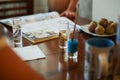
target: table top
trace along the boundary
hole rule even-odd
[[[84,56],[85,52],[84,47],[85,40],[89,39],[87,38],[95,37],[93,36],[88,34],[83,32],[84,31],[79,31],[78,33],[77,31],[79,43],[78,48],[78,58],[74,59],[71,59],[67,58],[61,49],[60,50],[58,46],[59,42],[58,44],[58,39],[54,39],[40,43],[35,44],[39,46],[39,47],[43,52],[46,56],[46,58],[44,59],[40,59],[28,61],[25,62],[27,63],[36,71],[42,75],[45,79],[46,80],[82,80],[84,79],[83,75],[84,71]],[[78,24],[81,25],[90,23],[91,20],[88,20],[83,18],[79,18],[78,20]],[[23,38],[23,46],[33,45],[34,44],[30,43],[27,39]],[[115,40],[115,39],[114,35],[113,37],[109,37],[110,39]],[[10,34],[10,31],[9,32]]]

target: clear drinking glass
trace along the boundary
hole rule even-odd
[[[70,31],[68,25],[69,27],[69,25],[67,21],[62,21],[61,23],[60,21],[59,32],[59,48],[66,48],[67,46],[66,47],[68,38]]]
[[[85,80],[109,80],[109,77],[110,79],[112,74],[113,70],[112,72],[113,67],[112,66],[114,51],[113,52],[114,42],[112,40],[104,38],[91,38],[85,41],[85,58],[84,62],[85,60],[84,65],[84,76]]]
[[[67,48],[68,58],[77,58],[78,56],[78,41],[76,32],[74,33],[73,34],[73,30],[69,35],[69,37],[67,41]]]
[[[13,26],[12,24],[13,36],[13,41],[14,47],[22,47],[22,33],[21,20],[22,22],[21,18],[14,18],[13,20],[12,18],[12,22]]]
[[[117,32],[116,41],[116,45],[115,49],[116,47],[115,51],[116,49],[115,62],[116,62],[115,66],[114,75],[114,79],[112,80],[119,80],[120,78],[120,57],[119,59],[120,53],[120,16],[119,14],[118,21]]]
[[[59,48],[65,49],[67,51],[65,51],[67,54],[68,58],[77,58],[78,54],[78,41],[76,33],[77,32],[73,33],[74,27],[75,26],[70,27],[70,25],[68,21],[62,21],[61,24],[59,32]],[[73,37],[74,34],[74,39]]]

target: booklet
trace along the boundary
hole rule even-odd
[[[24,37],[33,43],[43,42],[44,41],[53,39],[58,38],[59,32],[59,30],[62,24],[62,22],[69,22],[69,27],[72,27],[70,28],[74,27],[74,22],[73,22],[67,18],[65,17],[60,17],[59,13],[57,12],[49,12],[47,13],[43,13],[37,14],[26,16],[19,17],[23,19],[22,29],[23,35]],[[9,25],[11,24],[12,19],[8,19],[6,20],[7,19],[1,21]],[[78,24],[77,27],[79,28],[81,27],[78,27]]]
[[[48,20],[54,18],[60,17],[59,13],[54,11],[55,12],[42,13],[34,14],[25,16],[15,17],[5,19],[1,19],[0,22],[2,24],[8,27],[12,27],[12,19],[17,18],[21,18],[22,20],[22,24],[25,24],[33,22],[41,21]]]
[[[58,38],[60,28],[61,28],[63,24],[60,23],[67,21],[65,22],[69,22],[69,28],[72,29],[73,29],[74,25],[74,24],[75,23],[70,20],[64,17],[57,17],[59,18],[55,18],[47,20],[34,22],[27,24],[23,25],[22,28],[23,36],[29,40],[33,43],[36,43],[52,39]]]

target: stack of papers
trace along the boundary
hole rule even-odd
[[[13,49],[20,58],[25,61],[37,59],[43,58],[47,57],[45,55],[37,45],[34,45],[32,46],[21,47],[13,48]]]

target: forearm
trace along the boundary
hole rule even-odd
[[[71,0],[68,6],[67,10],[69,10],[74,11],[76,7],[76,5],[78,1],[79,0]]]

